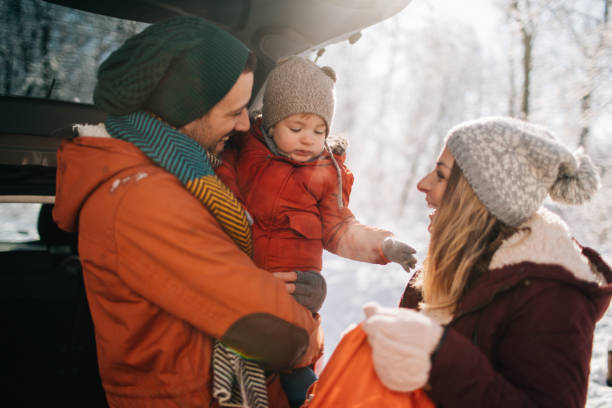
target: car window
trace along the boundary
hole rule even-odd
[[[0,203],[0,243],[15,243],[33,241],[39,240],[39,237],[37,225],[41,204],[27,203]]]
[[[79,11],[38,0],[2,0],[0,6],[0,95],[35,97],[74,102],[91,103],[97,67],[106,57],[129,37],[145,28],[147,24],[103,16]]]

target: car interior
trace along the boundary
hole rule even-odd
[[[76,123],[96,123],[104,121],[106,115],[87,100],[54,95],[55,78],[42,85],[43,94],[4,85],[0,96],[0,203],[34,203],[40,205],[36,228],[39,239],[26,241],[0,240],[0,262],[2,269],[0,288],[0,321],[2,325],[0,374],[4,399],[22,407],[68,407],[72,406],[103,407],[107,406],[97,369],[94,327],[89,312],[78,254],[76,233],[67,233],[58,228],[51,216],[55,191],[56,150],[63,139],[73,137],[72,125]],[[94,2],[82,0],[31,0],[28,4],[48,10],[51,17],[61,16],[68,27],[76,22],[65,17],[70,15],[105,16],[147,24],[175,15],[197,15],[210,20],[237,36],[254,51],[258,59],[252,106],[257,104],[257,94],[275,60],[284,55],[322,53],[327,45],[342,41],[356,41],[364,28],[390,17],[407,6],[410,0],[312,0],[227,0],[222,2],[211,0],[118,0]],[[23,37],[16,46],[28,46]],[[91,82],[95,84],[95,70],[91,70]],[[106,35],[103,28],[94,34]]]

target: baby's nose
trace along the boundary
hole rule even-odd
[[[312,135],[308,134],[304,134],[301,139],[301,141],[303,144],[307,144],[309,145],[313,143],[314,142],[314,138]]]

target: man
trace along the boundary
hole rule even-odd
[[[110,406],[184,407],[213,405],[211,363],[213,346],[220,344],[274,371],[310,364],[321,346],[318,320],[288,294],[284,282],[255,267],[249,256],[252,244],[246,215],[229,190],[216,178],[211,166],[233,132],[248,130],[249,122],[246,109],[253,85],[254,58],[243,44],[215,26],[196,17],[175,17],[152,25],[128,40],[101,65],[93,101],[109,114],[104,124],[77,126],[79,137],[63,143],[58,152],[57,189],[53,217],[62,229],[79,232],[79,253],[83,267],[85,285],[95,329],[101,378]],[[267,376],[268,404],[272,407],[287,404],[276,377]]]

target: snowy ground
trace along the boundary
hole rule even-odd
[[[350,324],[359,322],[363,319],[362,305],[368,301],[374,300],[385,306],[393,307],[397,305],[409,275],[396,265],[380,266],[350,261],[325,252],[324,259],[324,274],[328,283],[328,297],[321,311],[326,341],[326,359],[330,355],[341,337],[342,333]],[[587,404],[587,408],[612,408],[612,388],[605,385],[607,369],[607,346],[612,340],[612,306],[596,327],[591,366],[591,374]],[[38,206],[13,204],[0,204],[0,241],[24,241],[37,239],[37,234],[35,229]],[[404,237],[398,231],[406,231],[408,228],[399,228],[395,230],[397,236],[414,245],[421,261],[427,244],[426,225],[411,225],[411,238]]]

